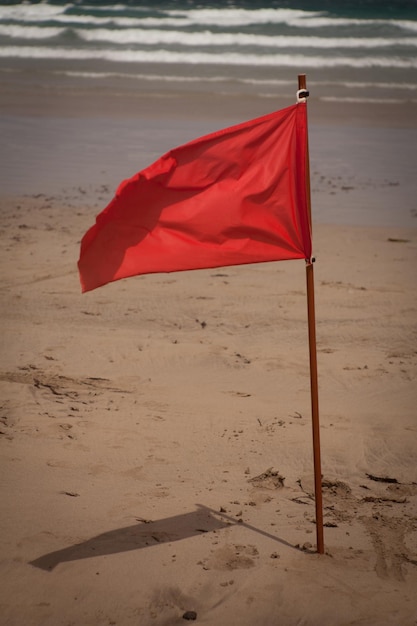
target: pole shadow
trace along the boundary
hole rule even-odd
[[[61,563],[94,557],[122,553],[186,539],[206,533],[220,530],[233,525],[238,525],[259,533],[293,549],[299,549],[284,540],[244,522],[240,522],[224,513],[216,511],[203,505],[197,505],[197,510],[155,521],[140,519],[137,524],[105,532],[80,543],[43,555],[28,563],[33,566],[48,571],[52,571]]]

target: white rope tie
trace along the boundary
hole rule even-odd
[[[300,89],[302,90],[298,90],[296,94],[296,102],[299,103],[305,103],[307,100],[308,95],[309,97],[309,92],[305,89]]]

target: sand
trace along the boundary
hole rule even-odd
[[[316,304],[325,532],[325,555],[316,554],[308,353],[304,262],[296,261],[137,277],[81,295],[76,266],[80,239],[113,189],[72,187],[58,192],[44,175],[42,193],[10,194],[1,196],[1,292],[2,346],[0,366],[1,405],[0,426],[2,523],[1,544],[1,623],[8,626],[171,625],[186,623],[185,616],[205,625],[274,626],[413,625],[417,623],[416,314],[417,229],[406,223],[373,226],[322,219],[314,226]],[[356,183],[355,197],[346,192],[344,175],[328,167],[331,190],[324,191],[320,170],[314,174],[313,204],[335,193],[339,212],[349,214],[352,206],[383,203],[386,194],[401,193],[387,172],[386,185]],[[385,112],[380,119],[381,132],[388,130]],[[72,116],[85,121],[82,105]]]

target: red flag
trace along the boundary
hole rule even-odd
[[[112,281],[139,274],[195,269],[311,257],[311,243],[306,194],[306,105],[301,103],[270,114],[202,137],[168,152],[153,164],[120,185],[114,198],[82,239],[79,266],[80,277],[83,293]]]

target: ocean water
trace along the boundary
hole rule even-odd
[[[314,216],[319,221],[346,223],[415,226],[417,218],[414,147],[417,140],[416,124],[402,128],[355,128],[355,110],[366,110],[368,119],[373,117],[378,102],[387,120],[400,119],[406,109],[409,120],[417,109],[417,0],[378,2],[372,0],[284,1],[122,1],[115,3],[90,0],[83,2],[49,0],[45,2],[0,2],[0,132],[3,149],[0,154],[0,187],[3,194],[57,193],[104,208],[121,181],[146,166],[170,148],[216,129],[294,103],[297,73],[307,73],[311,112],[319,109],[337,111],[339,121],[348,120],[349,124],[318,128],[310,123],[310,152]],[[103,104],[96,114],[71,114],[71,102],[64,112],[65,95],[73,93]],[[211,111],[218,105],[219,116],[189,115],[191,108],[203,102]],[[106,95],[115,95],[121,113],[117,116],[104,112]],[[133,96],[134,123],[126,110],[126,93]],[[184,114],[171,119],[172,108],[184,106]],[[238,103],[248,103],[242,119]],[[18,112],[19,97],[29,102]],[[61,100],[48,102],[48,94],[58,95]],[[223,118],[226,104],[234,117]],[[150,116],[149,109],[157,103],[158,113]],[[45,107],[32,110],[32,99]]]
[[[417,102],[417,0],[394,0],[390,2],[362,1],[233,1],[201,2],[187,0],[156,2],[144,1],[101,2],[90,0],[86,2],[52,1],[46,2],[0,3],[0,71],[7,72],[38,62],[53,72],[91,81],[120,76],[155,82],[187,86],[216,93],[251,93],[271,98],[293,85],[296,73],[306,73],[323,100],[355,102]]]

